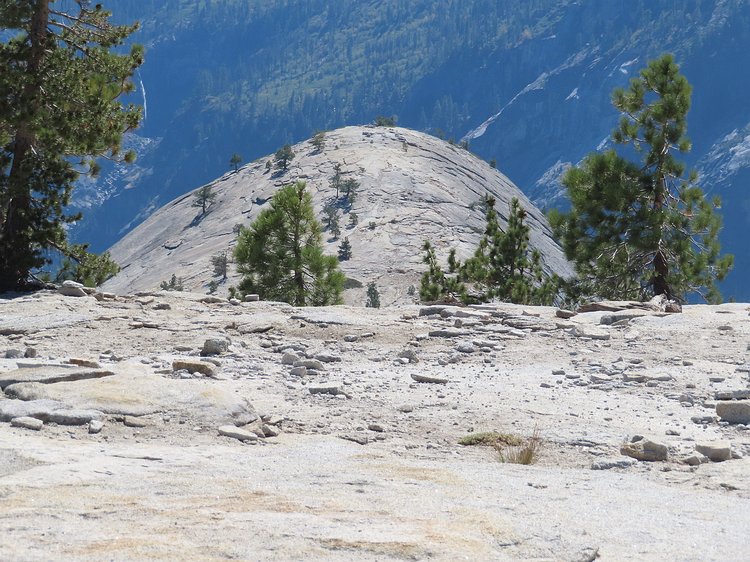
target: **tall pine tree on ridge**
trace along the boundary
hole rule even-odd
[[[665,55],[647,65],[626,89],[617,89],[613,95],[613,104],[621,113],[620,123],[611,136],[616,143],[629,146],[641,162],[631,162],[614,150],[589,154],[579,167],[571,168],[563,178],[571,203],[571,211],[566,214],[551,212],[550,220],[568,258],[574,261],[579,279],[573,290],[581,295],[617,299],[646,299],[658,295],[682,301],[693,292],[710,302],[720,302],[721,297],[715,283],[726,276],[733,263],[732,255],[721,256],[718,236],[722,218],[714,211],[719,205],[718,197],[709,202],[698,185],[695,171],[685,175],[685,165],[674,156],[676,152],[684,153],[690,150],[686,118],[690,105],[691,87],[671,55]]]
[[[93,158],[101,156],[131,162],[135,153],[121,154],[121,138],[124,133],[138,127],[142,111],[133,105],[124,106],[117,98],[133,90],[130,77],[143,60],[143,48],[135,45],[128,54],[116,54],[113,49],[121,44],[138,26],[117,26],[109,22],[110,13],[86,0],[77,0],[60,8],[56,0],[1,0],[0,5],[0,29],[14,33],[13,38],[0,43],[0,212],[0,292],[27,287],[32,271],[49,263],[48,252],[54,249],[77,261],[85,260],[85,245],[68,246],[65,225],[78,220],[81,216],[66,214],[74,182],[80,173],[96,174],[99,167]],[[71,5],[76,9],[69,12],[61,11]]]

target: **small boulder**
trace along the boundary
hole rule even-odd
[[[349,399],[349,395],[344,392],[341,387],[342,385],[339,383],[327,383],[325,384],[308,386],[308,390],[310,394],[327,394],[336,396],[341,395],[345,396]]]
[[[717,440],[719,441],[701,442],[696,443],[695,450],[699,453],[706,456],[713,462],[720,462],[732,459],[731,448],[731,442],[724,440]]]
[[[87,296],[87,292],[84,290],[84,286],[82,284],[75,282],[71,280],[65,280],[62,284],[58,289],[59,293],[65,296],[78,297],[83,297]]]
[[[322,362],[316,359],[302,359],[294,362],[294,367],[304,367],[307,369],[311,369],[317,371],[324,371],[325,367],[323,366]]]
[[[402,351],[398,354],[398,358],[406,359],[408,363],[414,364],[419,363],[419,360],[416,353],[413,349],[407,349]]]
[[[102,430],[104,425],[103,421],[96,419],[92,419],[88,425],[88,434],[99,434]]]
[[[315,355],[315,358],[323,363],[327,363],[340,362],[342,361],[342,356],[325,352],[322,352]]]
[[[442,384],[447,384],[448,379],[440,377],[428,375],[413,373],[410,377],[417,382],[423,383]]]
[[[148,422],[140,417],[135,416],[131,416],[126,415],[123,420],[123,424],[127,427],[138,428],[148,427]]]
[[[734,424],[750,424],[750,400],[739,400],[737,401],[721,401],[716,403],[716,411],[718,416],[724,421]]]
[[[557,309],[555,313],[556,317],[564,319],[568,319],[571,318],[577,314],[576,312],[570,310],[564,309]]]
[[[179,360],[174,360],[172,365],[173,371],[186,370],[191,373],[195,373],[197,372],[210,377],[216,376],[215,366],[205,362],[187,359],[181,359]]]
[[[622,454],[641,461],[646,461],[650,462],[667,460],[668,456],[668,449],[666,445],[657,442],[639,435],[632,437],[630,441],[622,445],[620,449]]]
[[[17,417],[10,420],[11,426],[34,430],[38,431],[42,429],[43,425],[43,421],[39,419],[31,417],[24,416],[22,417]]]
[[[698,466],[710,460],[704,455],[697,452],[687,457],[681,461],[689,466]]]
[[[219,426],[218,431],[219,435],[225,436],[242,441],[257,441],[258,437],[255,433],[249,431],[232,425]]]
[[[225,338],[209,338],[204,341],[203,347],[201,353],[202,356],[206,356],[217,355],[227,352],[229,347],[229,341]]]
[[[585,326],[579,325],[573,327],[571,334],[576,337],[585,338],[596,340],[609,340],[610,336],[609,332],[592,326]]]
[[[301,358],[295,353],[291,352],[287,352],[283,354],[281,362],[284,365],[294,365]]]

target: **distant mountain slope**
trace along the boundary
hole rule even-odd
[[[736,270],[723,285],[725,295],[750,301],[750,254],[743,243],[750,224],[750,193],[744,186],[750,174],[748,147],[750,69],[750,3],[745,0],[631,0],[623,3],[594,0],[442,0],[266,0],[262,1],[119,0],[110,4],[121,20],[141,19],[143,26],[136,39],[147,45],[147,60],[137,77],[148,114],[143,127],[130,141],[142,155],[135,169],[115,169],[77,192],[76,199],[87,215],[73,235],[94,241],[95,249],[103,250],[169,200],[227,171],[230,154],[238,152],[249,161],[311,135],[316,130],[370,122],[376,114],[397,115],[401,125],[470,142],[472,150],[487,160],[496,157],[499,167],[542,208],[564,205],[559,183],[559,174],[590,151],[604,145],[618,118],[609,101],[612,89],[622,85],[650,59],[666,51],[674,52],[695,89],[688,130],[695,146],[687,161],[703,173],[706,190],[723,196],[726,228],[721,238],[726,249],[737,254]]]
[[[105,285],[107,289],[122,293],[156,288],[173,274],[184,278],[185,288],[203,292],[212,278],[211,255],[233,248],[236,237],[233,227],[239,223],[248,225],[280,186],[300,179],[308,182],[319,216],[324,202],[335,194],[329,180],[336,164],[340,164],[344,178],[355,178],[361,185],[354,206],[342,216],[342,238],[335,240],[325,231],[327,253],[335,255],[341,239],[348,236],[353,248],[353,258],[341,264],[348,277],[364,284],[376,281],[384,305],[415,300],[408,287],[418,287],[423,266],[421,246],[426,238],[433,242],[444,260],[450,247],[456,247],[460,256],[467,257],[474,250],[485,225],[479,201],[488,192],[497,198],[497,209],[504,224],[511,197],[519,197],[528,214],[532,246],[541,250],[547,270],[567,276],[572,272],[559,247],[552,241],[546,219],[505,176],[468,152],[429,135],[400,128],[350,127],[327,133],[324,151],[317,152],[308,141],[293,146],[296,156],[286,174],[267,170],[265,157],[211,182],[218,200],[202,218],[191,192],[172,201],[128,234],[110,250],[123,269],[121,273]],[[347,291],[347,303],[364,305],[364,288]],[[352,211],[359,217],[357,226],[346,226]],[[222,295],[237,278],[234,274],[220,289]]]

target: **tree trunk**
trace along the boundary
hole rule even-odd
[[[300,219],[303,197],[304,193],[302,189],[298,189],[298,193],[297,212],[298,216],[294,223],[293,245],[294,263],[294,282],[297,289],[297,301],[296,306],[305,306],[305,294],[302,259],[301,252],[300,231],[301,227],[299,218]]]
[[[652,284],[655,296],[664,295],[671,299],[671,291],[667,280],[669,272],[668,262],[662,246],[663,222],[660,221],[659,241],[653,261],[654,275]],[[656,169],[657,180],[656,192],[654,199],[654,211],[663,216],[666,191],[666,183],[662,169],[663,165],[663,160]]]
[[[28,279],[30,256],[34,250],[29,241],[22,238],[30,212],[31,200],[30,186],[28,186],[29,168],[28,159],[36,139],[28,121],[21,121],[16,128],[13,144],[13,158],[8,180],[9,196],[2,226],[2,246],[0,250],[4,254],[0,259],[0,292],[17,288]],[[49,0],[37,0],[32,17],[29,38],[31,45],[28,67],[28,74],[38,80],[42,80],[40,70],[44,59],[49,15]],[[36,80],[28,84],[24,90],[22,99],[32,115],[39,109],[42,85]],[[28,259],[18,259],[23,256]]]

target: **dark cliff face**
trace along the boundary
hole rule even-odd
[[[147,119],[134,141],[142,155],[136,168],[114,171],[78,192],[78,202],[87,202],[86,217],[75,231],[76,238],[92,240],[96,250],[105,249],[162,204],[228,170],[231,153],[238,152],[248,161],[310,136],[315,130],[371,121],[378,114],[397,115],[399,124],[457,140],[467,139],[476,154],[492,160],[542,208],[565,205],[558,181],[559,172],[603,144],[619,118],[609,102],[612,89],[624,85],[650,59],[666,51],[674,53],[695,90],[688,129],[694,149],[685,159],[702,172],[705,190],[724,199],[723,247],[737,255],[736,270],[724,285],[724,295],[749,300],[750,257],[742,245],[750,214],[750,193],[742,187],[750,169],[748,83],[750,79],[750,4],[741,0],[648,0],[604,3],[593,0],[527,0],[523,2],[398,0],[358,2],[356,11],[344,0],[293,0],[252,3],[228,0],[208,9],[197,2],[124,0],[112,5],[121,20],[141,19],[144,25],[137,39],[147,45],[147,61],[137,77],[147,103]]]

